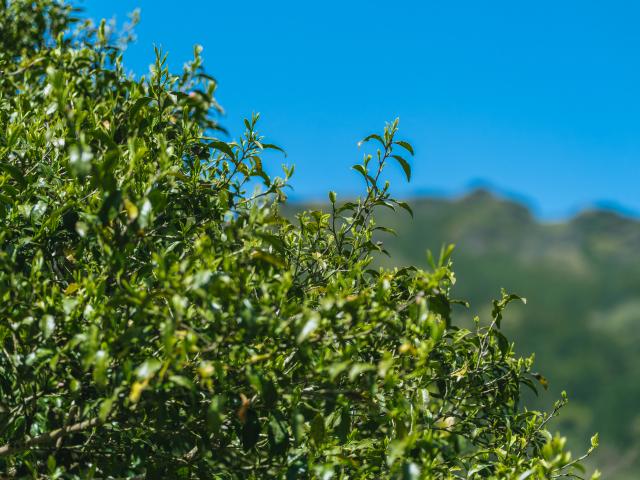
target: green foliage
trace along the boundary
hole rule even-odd
[[[257,115],[245,122],[246,132],[232,143],[217,138],[215,81],[202,71],[199,47],[181,75],[170,74],[159,51],[150,78],[133,79],[124,74],[120,52],[105,25],[77,24],[68,7],[51,0],[14,0],[1,6],[0,149],[0,466],[10,478],[65,478],[393,478],[542,479],[579,473],[579,464],[545,428],[566,400],[560,400],[549,415],[521,408],[521,386],[536,388],[531,359],[518,358],[498,327],[506,305],[517,297],[503,293],[490,322],[463,329],[453,323],[449,292],[455,280],[447,248],[429,272],[414,268],[372,270],[372,256],[384,249],[375,237],[374,212],[381,207],[411,209],[392,196],[382,174],[389,161],[397,162],[410,178],[410,166],[397,150],[412,154],[411,145],[396,139],[398,122],[389,123],[382,134],[366,137],[379,148],[353,168],[363,177],[367,194],[357,201],[342,203],[331,193],[331,213],[309,210],[290,223],[279,212],[293,167],[284,167],[284,176],[273,178],[264,171],[264,150],[275,149],[256,132]]]
[[[392,228],[399,234],[384,241],[392,258],[382,257],[382,263],[388,266],[407,264],[425,265],[424,248],[437,248],[444,241],[455,242],[457,246],[455,258],[456,274],[459,280],[454,289],[454,295],[470,300],[473,312],[483,316],[491,312],[490,296],[504,286],[526,293],[528,305],[515,304],[503,325],[504,332],[514,339],[520,352],[536,352],[536,366],[549,380],[549,391],[538,397],[529,394],[527,405],[538,408],[549,408],[564,388],[572,400],[554,424],[575,444],[595,431],[600,433],[603,445],[593,460],[613,477],[637,478],[640,464],[637,454],[640,429],[640,417],[635,400],[640,397],[640,383],[631,379],[640,378],[640,351],[637,346],[640,339],[640,256],[637,246],[640,241],[640,221],[606,211],[585,211],[564,222],[538,222],[526,207],[479,190],[455,200],[428,198],[414,199],[415,220],[380,212],[377,220]]]

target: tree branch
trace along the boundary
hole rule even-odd
[[[100,419],[95,417],[48,432],[36,437],[30,439],[24,442],[13,444],[6,444],[0,447],[0,457],[17,453],[35,446],[52,442],[68,434],[82,431],[96,426],[102,423]]]

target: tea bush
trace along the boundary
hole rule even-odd
[[[366,192],[359,200],[340,203],[331,191],[329,212],[309,211],[290,222],[279,213],[293,168],[285,166],[281,178],[267,174],[265,150],[280,150],[256,132],[258,116],[246,121],[244,136],[228,142],[217,121],[216,82],[203,71],[199,47],[181,74],[171,74],[160,51],[149,76],[137,79],[125,73],[120,52],[130,33],[115,37],[111,26],[79,20],[71,7],[55,0],[13,0],[0,3],[0,466],[8,478],[89,478],[348,479],[542,479],[579,474],[579,464],[565,451],[563,439],[546,431],[565,399],[550,413],[528,411],[520,405],[521,388],[545,379],[532,372],[532,359],[520,359],[499,329],[505,306],[520,297],[504,293],[494,304],[492,318],[470,330],[455,326],[449,292],[455,280],[447,247],[427,272],[415,268],[372,270],[369,262],[384,248],[377,238],[387,229],[375,225],[374,213],[377,208],[411,209],[392,196],[383,174],[390,161],[399,164],[409,179],[412,145],[397,139],[398,121],[363,141],[373,148],[354,169],[362,176]]]

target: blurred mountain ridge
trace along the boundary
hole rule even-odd
[[[419,197],[408,200],[417,215],[413,222],[399,216],[393,219],[394,224],[410,229],[410,233],[428,234],[427,238],[438,236],[436,232],[428,233],[430,223],[438,221],[438,226],[444,227],[450,239],[442,238],[442,242],[462,240],[465,247],[478,253],[500,248],[519,249],[515,252],[525,257],[537,254],[545,254],[557,248],[574,250],[579,249],[582,253],[610,259],[630,254],[640,260],[640,218],[635,218],[614,210],[592,207],[581,211],[564,220],[549,221],[536,217],[527,205],[502,196],[484,188],[478,188],[458,198],[439,198]],[[390,216],[383,213],[379,218],[382,223]]]

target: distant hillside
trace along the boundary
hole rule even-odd
[[[607,465],[605,478],[639,478],[640,422],[640,222],[606,211],[586,211],[564,223],[540,223],[524,205],[498,198],[486,190],[477,190],[462,198],[454,200],[420,198],[409,202],[415,215],[413,219],[407,214],[381,211],[377,219],[379,224],[393,227],[399,236],[386,236],[383,240],[392,257],[379,259],[386,266],[413,265],[426,266],[426,250],[431,249],[436,255],[442,244],[455,243],[454,265],[458,280],[453,294],[471,301],[471,309],[459,311],[459,317],[471,319],[477,313],[487,319],[490,299],[497,297],[502,287],[527,297],[528,305],[517,305],[509,310],[504,326],[522,354],[536,353],[536,365],[549,380],[550,388],[538,399],[528,399],[528,405],[550,405],[564,388],[569,395],[570,403],[563,417],[562,431],[574,432],[574,438],[583,438],[596,431],[600,432],[603,448],[596,461]],[[626,453],[621,456],[613,452],[617,449]],[[573,445],[577,452],[582,445]]]

